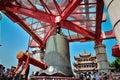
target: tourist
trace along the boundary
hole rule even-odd
[[[108,78],[107,73],[104,73],[104,80],[108,80]]]
[[[79,78],[79,80],[83,80],[83,73],[80,73]]]
[[[0,80],[4,80],[3,68],[3,66],[4,65],[0,64]]]
[[[13,74],[11,70],[12,69],[10,69],[7,76],[7,80],[12,80],[13,78]]]
[[[105,80],[104,77],[104,72],[102,72],[100,80]]]
[[[90,80],[92,80],[96,77],[95,76],[92,71],[90,75]]]
[[[95,73],[95,80],[100,80],[100,77],[98,71]]]
[[[108,75],[108,80],[113,80],[113,77],[111,71]]]
[[[90,80],[90,75],[87,71],[86,76],[86,80]]]

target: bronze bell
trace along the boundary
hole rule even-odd
[[[47,75],[62,76],[73,76],[73,72],[72,72],[70,60],[69,47],[69,43],[67,39],[64,35],[58,34],[51,36],[48,40],[46,46],[45,57],[44,55],[45,63],[49,64],[48,65],[48,68],[45,70],[40,71],[39,74],[40,75]]]

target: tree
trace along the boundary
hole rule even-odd
[[[120,57],[116,57],[116,60],[120,66]]]
[[[113,62],[109,62],[109,65],[112,69],[113,67],[116,71],[120,71],[120,57],[116,57],[114,61]]]

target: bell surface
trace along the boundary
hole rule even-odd
[[[69,43],[67,39],[64,35],[58,34],[51,36],[48,40],[46,46],[46,50],[44,58],[45,59],[45,63],[49,64],[48,65],[48,68],[45,70],[40,71],[39,74],[40,75],[47,75],[62,76],[73,76],[73,74],[70,61],[69,47]]]

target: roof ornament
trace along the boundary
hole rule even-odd
[[[85,49],[83,54],[87,54],[86,50]]]

